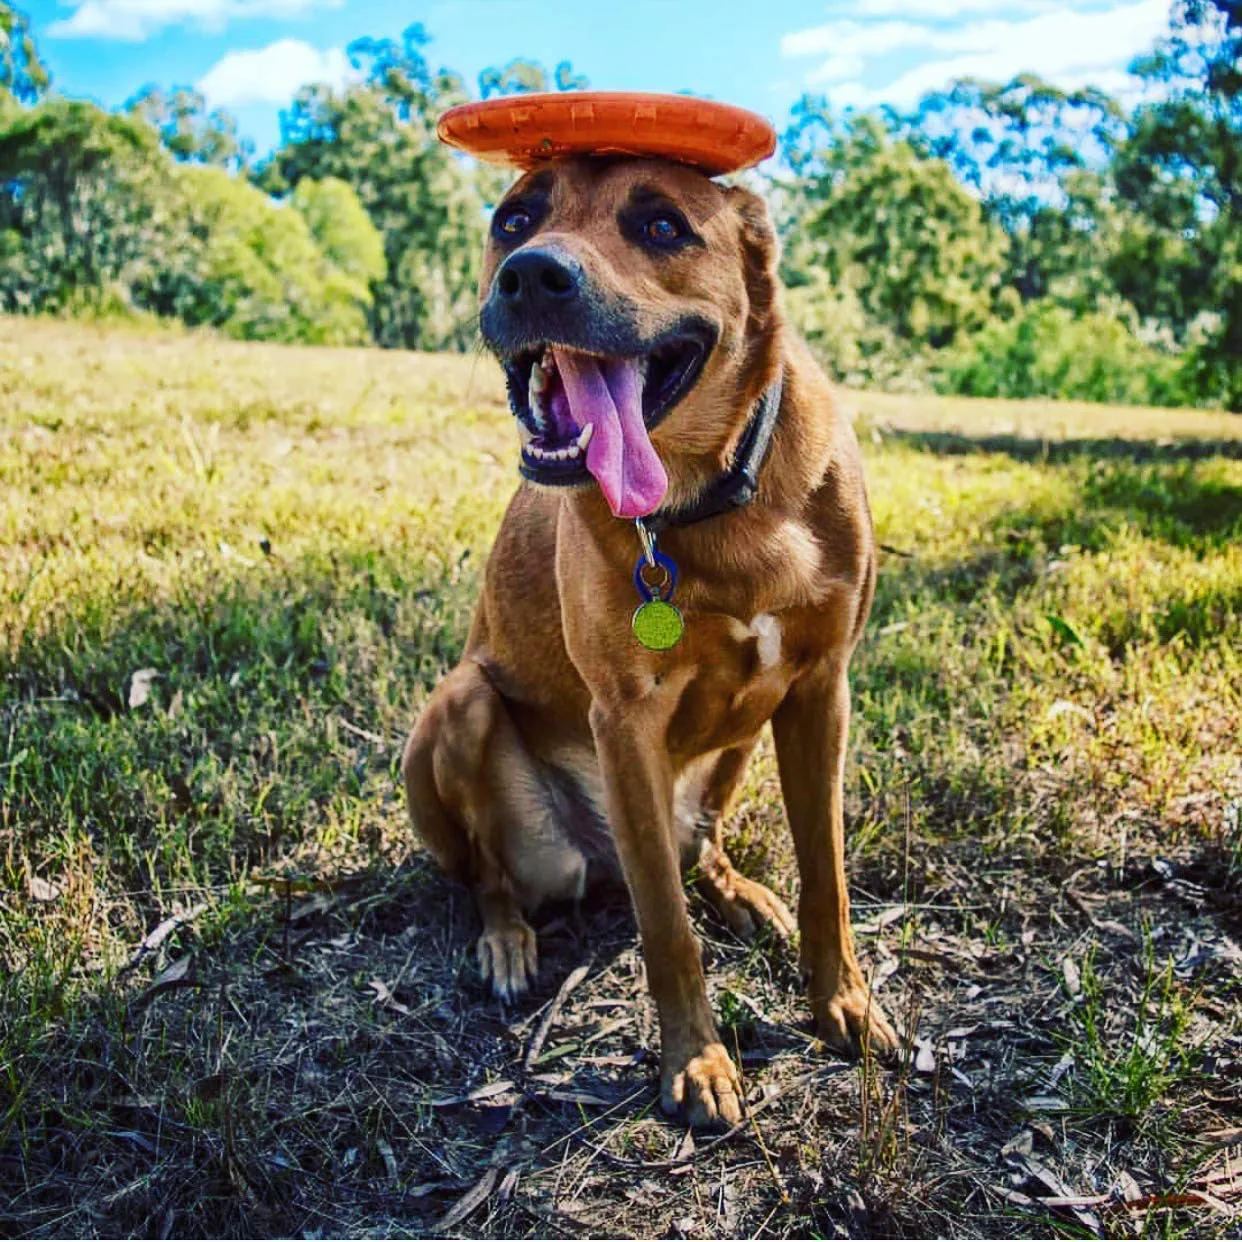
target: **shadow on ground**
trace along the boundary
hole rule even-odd
[[[974,436],[953,432],[908,430],[887,427],[883,430],[885,439],[940,455],[964,455],[976,453],[1004,454],[1024,462],[1061,462],[1079,459],[1125,461],[1138,464],[1200,461],[1216,457],[1242,461],[1242,437],[1235,439],[1178,438],[1172,434],[1165,440],[1114,438],[1040,438],[1003,434]]]

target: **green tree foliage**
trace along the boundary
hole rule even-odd
[[[0,114],[0,308],[11,311],[150,310],[248,338],[345,344],[369,341],[370,282],[384,277],[382,241],[350,187],[340,182],[304,181],[290,205],[277,204],[247,182],[207,163],[176,165],[147,114],[111,114],[89,103],[50,97],[31,106],[11,106]],[[186,160],[224,151],[218,144],[178,147],[164,138]],[[168,116],[202,110],[177,106]]]
[[[252,154],[251,144],[238,138],[236,119],[226,111],[219,109],[208,112],[201,92],[187,87],[176,87],[166,91],[155,85],[147,85],[124,105],[127,112],[147,122],[156,130],[164,146],[180,161],[223,167],[233,172],[244,171]]]
[[[370,300],[368,277],[382,274],[379,238],[349,187],[339,183],[325,187],[309,182],[302,193],[301,204],[276,204],[258,189],[221,169],[189,165],[179,170],[180,189],[188,214],[189,254],[165,292],[166,310],[193,324],[208,324],[240,338],[337,345],[365,343],[369,338],[366,310]],[[356,240],[344,240],[328,226],[325,234],[337,253],[318,243],[311,217],[323,227],[323,208],[335,203],[359,230]]]
[[[464,348],[473,341],[475,288],[484,227],[484,206],[469,167],[436,142],[434,120],[444,108],[467,98],[460,79],[450,73],[432,73],[421,50],[428,40],[421,26],[407,28],[401,40],[359,40],[349,47],[350,60],[365,80],[338,92],[324,86],[305,87],[282,117],[282,145],[258,176],[264,187],[285,193],[306,178],[333,178],[351,185],[383,239],[386,275],[373,283],[372,334],[382,346],[414,348]]]
[[[1044,298],[1021,309],[1009,320],[994,319],[939,360],[939,386],[946,391],[981,397],[1057,397],[1120,404],[1177,404],[1183,399],[1183,379],[1177,359],[1141,343],[1117,315],[1098,312],[1077,314]]]
[[[327,258],[344,276],[355,282],[359,302],[370,303],[370,283],[382,281],[386,273],[383,239],[370,220],[352,188],[341,180],[329,177],[320,182],[306,177],[299,182],[291,198],[291,204],[304,218],[316,243]]]
[[[519,58],[502,67],[490,67],[482,71],[479,76],[480,97],[484,99],[499,96],[528,93],[585,89],[588,84],[587,78],[576,74],[568,61],[560,61],[550,78],[542,66],[535,62]]]
[[[176,225],[179,204],[170,189],[171,167],[150,128],[127,117],[107,113],[92,104],[52,97],[30,108],[14,108],[0,114],[0,307],[23,311],[54,310],[116,298],[128,303],[130,290],[155,279]]]
[[[802,168],[816,170],[803,181],[808,206],[797,225],[802,238],[795,256],[800,267],[823,274],[835,289],[854,291],[866,315],[913,345],[945,346],[961,331],[986,320],[1002,272],[1003,235],[985,220],[978,202],[957,182],[944,160],[923,158],[906,140],[894,138],[876,117],[851,118],[832,145],[814,153]]]
[[[5,106],[6,99],[28,104],[35,102],[47,91],[50,83],[50,76],[40,57],[26,16],[4,0],[0,0],[0,110]]]
[[[899,119],[898,127],[917,148],[948,163],[957,178],[981,198],[989,217],[1003,229],[1007,240],[1005,281],[1025,300],[1047,296],[1086,312],[1110,292],[1101,280],[1103,265],[1099,247],[1110,243],[1111,208],[1109,187],[1101,173],[1125,132],[1125,115],[1119,103],[1092,87],[1066,92],[1032,74],[1023,74],[1002,85],[967,78],[924,97],[914,115]]]
[[[1242,7],[1233,0],[1178,0],[1170,35],[1132,67],[1152,88],[1152,98],[1135,109],[1129,135],[1119,150],[1113,168],[1117,189],[1138,222],[1113,266],[1118,288],[1144,313],[1169,321],[1192,349],[1194,376],[1202,397],[1242,411]]]

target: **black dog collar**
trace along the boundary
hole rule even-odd
[[[652,533],[699,523],[746,506],[754,499],[759,487],[759,475],[769,452],[780,409],[783,390],[783,376],[779,374],[758,400],[727,470],[710,484],[693,502],[679,508],[658,510],[640,521]]]

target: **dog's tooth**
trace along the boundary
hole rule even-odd
[[[585,453],[593,435],[594,425],[589,423],[582,428],[577,440],[577,446]]]
[[[579,457],[581,450],[577,444],[573,444],[567,451],[568,457],[572,459]]]
[[[531,391],[540,392],[545,391],[548,385],[548,376],[542,364],[533,366],[531,370],[529,386]]]
[[[537,367],[532,369],[528,387],[528,404],[533,418],[538,426],[543,426],[545,422],[545,411],[543,405],[543,387],[536,382],[535,375],[542,374]]]
[[[523,447],[528,447],[531,443],[533,439],[533,433],[520,419],[517,424],[520,441]]]

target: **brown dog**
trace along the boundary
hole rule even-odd
[[[482,335],[505,367],[522,441],[520,486],[498,534],[463,659],[435,691],[408,742],[402,766],[413,823],[444,866],[472,888],[482,917],[479,967],[502,998],[522,993],[536,972],[536,938],[524,915],[548,899],[579,898],[594,872],[619,865],[632,895],[662,1032],[662,1104],[696,1124],[741,1118],[737,1073],[716,1033],[681,881],[682,866],[696,862],[707,896],[739,932],[762,920],[789,934],[795,923],[779,897],[735,871],[722,846],[722,818],[764,723],[772,721],[782,787],[799,866],[801,956],[818,1033],[836,1049],[890,1051],[897,1037],[867,990],[853,948],[843,856],[843,773],[849,713],[847,666],[868,614],[875,581],[873,537],[857,443],[824,375],[780,316],[774,232],[761,199],[672,163],[633,159],[567,161],[520,179],[495,212],[481,280]],[[631,519],[645,514],[680,573],[675,602],[685,616],[684,637],[669,650],[649,650],[631,632],[640,542]],[[705,517],[748,498],[745,474],[759,477],[754,502]]]

